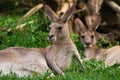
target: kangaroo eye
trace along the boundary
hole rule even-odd
[[[86,36],[81,35],[81,38],[84,38]]]
[[[56,28],[60,31],[61,29],[62,31],[62,27],[61,27]]]
[[[91,37],[93,40],[94,36],[94,35],[92,35]]]

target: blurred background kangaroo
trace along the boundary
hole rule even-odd
[[[101,20],[100,16],[96,15],[95,16],[94,14],[95,18],[94,22],[90,21],[93,20],[89,17],[91,15],[87,15],[89,16],[86,16],[86,18],[85,18],[87,26],[85,26],[81,20],[77,18],[75,21],[76,27],[78,28],[79,32],[79,36],[80,40],[84,47],[84,53],[86,57],[84,60],[88,60],[93,59],[100,60],[104,61],[106,67],[109,66],[111,66],[117,63],[118,64],[120,64],[120,46],[117,46],[117,45],[111,48],[105,49],[101,48],[96,45],[96,41],[95,32],[99,25]]]

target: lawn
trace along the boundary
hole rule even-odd
[[[50,22],[46,16],[42,14],[40,17],[38,13],[37,13],[27,19],[23,21],[19,24],[17,24],[18,21],[21,16],[22,15],[18,14],[14,13],[15,14],[7,15],[0,15],[0,49],[3,49],[12,46],[17,46],[32,47],[41,47],[43,48],[51,44],[47,41],[47,38],[49,30],[48,26],[50,23]],[[85,70],[82,70],[79,64],[79,63],[75,57],[73,57],[73,60],[71,64],[70,68],[65,71],[65,75],[64,76],[60,75],[56,75],[55,77],[50,77],[48,72],[44,75],[36,74],[38,73],[33,74],[33,76],[23,77],[19,77],[13,73],[12,73],[8,75],[4,75],[0,76],[0,80],[119,80],[120,78],[120,70],[118,67],[118,65],[110,66],[112,67],[105,68],[104,64],[100,61],[98,62],[94,60],[83,62],[84,66],[85,66]],[[81,44],[77,39],[77,35],[73,34],[71,34],[71,37],[75,43],[79,51],[82,58],[84,58],[83,52],[83,48]],[[26,24],[22,29],[18,30],[16,30],[16,25]],[[10,31],[4,30],[3,31],[4,27],[6,29],[11,29]]]

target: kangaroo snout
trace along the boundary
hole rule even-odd
[[[54,39],[54,35],[49,35],[48,38],[49,41],[53,41]]]
[[[90,43],[86,42],[88,43],[84,43],[84,46],[88,48],[92,47],[92,44],[89,42]]]
[[[90,46],[91,43],[85,43],[86,46]]]
[[[54,35],[49,35],[48,38],[50,39],[54,37]]]

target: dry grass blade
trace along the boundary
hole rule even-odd
[[[36,12],[43,7],[43,4],[41,3],[37,5],[27,12],[24,16],[19,19],[18,24],[22,21],[34,14]]]
[[[105,0],[106,3],[113,9],[117,12],[120,13],[120,6],[113,1]]]

